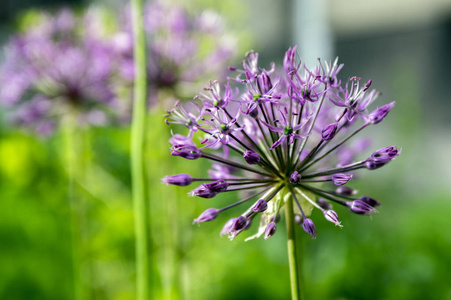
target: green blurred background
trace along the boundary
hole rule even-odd
[[[448,93],[451,65],[451,1],[360,1],[356,0],[318,1],[314,4],[295,1],[225,1],[218,4],[208,1],[185,1],[193,9],[214,8],[224,16],[232,30],[240,31],[240,52],[233,65],[238,65],[248,47],[259,52],[264,67],[269,60],[280,64],[285,50],[294,43],[299,43],[309,62],[311,52],[329,60],[337,54],[345,65],[340,78],[354,75],[373,80],[373,86],[383,92],[379,104],[397,100],[397,105],[385,121],[364,133],[373,139],[372,150],[394,144],[402,149],[402,155],[386,167],[375,172],[367,172],[352,186],[383,203],[379,213],[370,218],[350,214],[344,209],[336,208],[345,228],[341,230],[325,221],[317,211],[313,216],[319,236],[315,241],[299,230],[306,299],[451,299],[451,162],[449,154],[451,147],[451,98]],[[233,242],[218,236],[222,225],[229,217],[238,213],[239,208],[213,222],[192,227],[191,221],[208,207],[219,207],[234,200],[228,195],[214,200],[187,197],[188,188],[165,187],[159,182],[163,175],[190,171],[203,175],[208,165],[194,164],[200,168],[192,171],[193,164],[170,157],[167,144],[169,129],[163,125],[162,111],[154,110],[149,113],[148,140],[152,142],[147,152],[151,195],[154,245],[153,252],[153,292],[155,299],[178,298],[171,293],[173,278],[180,278],[184,299],[288,299],[290,295],[284,228],[268,241],[262,239],[244,242],[242,236]],[[60,134],[48,139],[38,138],[2,122],[0,126],[0,299],[73,299],[71,246],[67,178]],[[84,155],[89,158],[86,175],[78,186],[84,200],[83,259],[82,271],[92,299],[133,299],[135,292],[134,237],[129,160],[129,127],[91,129],[82,135],[89,148]],[[0,4],[0,38],[3,43],[20,24],[20,16],[30,8],[55,8],[69,5],[80,9],[92,3],[85,1],[13,1],[7,0]],[[171,212],[171,203],[183,209]],[[102,5],[111,3],[105,0],[96,3]]]

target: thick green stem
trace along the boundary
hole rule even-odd
[[[297,300],[301,299],[300,286],[300,277],[297,260],[296,250],[295,229],[294,224],[293,201],[292,197],[288,197],[287,203],[285,203],[286,211],[287,238],[288,253],[290,274],[290,279],[292,300]]]
[[[144,145],[144,134],[146,114],[146,48],[144,31],[143,26],[143,7],[142,0],[131,0],[133,26],[134,48],[134,65],[135,71],[134,94],[133,113],[131,139],[131,160],[132,182],[133,205],[135,222],[136,247],[137,295],[137,300],[145,300],[149,299],[150,274],[149,269],[149,251],[148,206],[146,200],[146,192],[143,151]]]

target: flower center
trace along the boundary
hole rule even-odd
[[[289,125],[287,125],[284,129],[284,134],[287,135],[292,134],[293,132],[293,130],[291,126]]]
[[[262,95],[258,93],[257,93],[253,95],[253,101],[258,101],[259,97],[260,99]]]
[[[305,88],[304,87],[301,91],[303,96],[306,97],[307,97],[311,94],[310,93],[309,89]]]
[[[220,128],[222,133],[225,134],[227,134],[228,130],[228,126],[225,124],[220,124]]]

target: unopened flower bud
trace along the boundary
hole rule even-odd
[[[235,218],[231,218],[233,219],[229,219],[225,224],[222,229],[220,233],[220,235],[225,235],[230,233],[233,227],[234,221],[235,223]]]
[[[396,146],[389,146],[380,149],[373,153],[370,158],[371,161],[379,163],[386,163],[390,161],[400,154],[400,152],[397,148]]]
[[[232,230],[234,231],[238,231],[243,229],[246,225],[247,221],[245,217],[243,216],[238,216],[234,221],[232,225]]]
[[[339,186],[335,191],[337,194],[345,196],[351,196],[356,194],[357,192],[357,190],[344,186]]]
[[[299,225],[302,225],[303,219],[301,215],[296,214],[294,217],[294,222]]]
[[[162,179],[163,183],[175,185],[182,186],[186,186],[191,184],[193,179],[189,174],[176,174],[178,175],[167,176]]]
[[[380,202],[370,197],[366,196],[363,196],[358,199],[368,204],[373,207],[380,206]]]
[[[353,176],[352,174],[346,174],[340,173],[342,174],[335,174],[332,179],[333,183],[336,185],[343,185],[347,183]]]
[[[378,108],[369,114],[369,122],[372,124],[377,124],[383,120],[390,110],[394,107],[395,103],[396,102],[391,102],[391,103],[384,105]]]
[[[327,200],[323,198],[319,198],[317,201],[318,205],[322,208],[326,210],[328,210],[332,208],[332,204]]]
[[[371,85],[372,84],[372,80],[369,80],[365,85],[363,91],[369,90],[368,89]]]
[[[255,212],[264,212],[267,208],[267,202],[265,200],[261,199],[260,199],[252,206],[251,210]]]
[[[274,222],[270,222],[267,226],[265,230],[264,237],[265,240],[274,235],[277,229],[277,227],[275,223]]]
[[[203,222],[210,221],[216,219],[218,215],[218,210],[214,208],[210,208],[206,210],[200,215],[200,216],[193,221],[193,224]]]
[[[197,159],[202,156],[201,155],[200,151],[197,147],[189,145],[184,145],[176,144],[171,147],[171,155],[175,156],[179,156],[189,160],[193,160]]]
[[[216,196],[217,194],[217,192],[215,192],[207,188],[203,185],[201,185],[189,193],[192,196],[196,196],[204,198],[212,198]]]
[[[322,130],[322,138],[325,142],[326,141],[333,139],[336,133],[338,125],[337,123],[333,123],[328,125]]]
[[[371,213],[376,213],[378,212],[376,209],[365,202],[361,200],[357,199],[350,203],[348,203],[348,206],[351,212],[358,214],[361,214],[368,215]]]
[[[304,230],[304,231],[311,235],[312,235],[313,238],[316,238],[317,232],[316,234],[316,229],[312,220],[308,218],[307,218],[303,220],[302,226]]]
[[[227,190],[228,185],[226,181],[221,179],[210,183],[206,183],[202,184],[205,188],[211,191],[216,193],[223,192],[226,190]]]
[[[327,210],[323,212],[326,219],[327,220],[335,224],[336,226],[343,227],[341,224],[341,223],[338,218],[338,216],[336,212],[332,210]]]
[[[290,180],[289,178],[290,183],[296,184],[300,182],[301,178],[301,174],[300,174],[296,171],[294,171],[290,176]]]
[[[250,165],[254,165],[259,163],[260,159],[260,155],[254,152],[249,150],[250,151],[246,151],[243,156],[245,161]]]

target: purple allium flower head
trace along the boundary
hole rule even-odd
[[[219,212],[218,210],[213,208],[208,208],[210,209],[205,210],[200,216],[193,221],[193,224],[198,223],[205,222],[213,220],[217,218]]]
[[[245,161],[250,165],[255,165],[259,163],[260,159],[260,155],[250,150],[249,150],[245,152],[243,156]]]
[[[193,15],[188,8],[163,1],[153,1],[145,6],[144,17],[144,29],[146,37],[148,58],[147,69],[149,104],[155,104],[158,100],[158,95],[163,91],[167,94],[169,90],[172,95],[178,96],[179,87],[195,83],[214,75],[225,76],[225,68],[229,60],[235,55],[236,41],[233,35],[225,30],[224,21],[220,15],[211,10],[197,12]],[[134,69],[132,35],[132,19],[129,9],[125,9],[119,25],[119,32],[113,37],[116,59],[119,64],[120,87],[125,91],[125,97],[132,94],[132,83],[134,76]],[[208,93],[199,95],[208,107],[226,105],[232,94],[230,88],[226,84],[224,96],[219,94],[219,83],[211,82]],[[209,47],[202,47],[205,43]]]
[[[111,62],[114,55],[110,45],[98,26],[92,26],[92,20],[99,17],[95,11],[90,11],[81,17],[75,17],[70,10],[64,10],[53,16],[44,13],[40,22],[33,27],[28,29],[22,34],[14,36],[6,46],[4,62],[0,66],[0,104],[12,110],[13,122],[23,127],[32,128],[39,133],[51,133],[66,115],[71,114],[76,121],[78,126],[101,126],[108,122],[113,111],[117,111],[119,107],[111,81],[114,70]]]
[[[176,134],[170,139],[172,155],[192,159],[204,159],[212,161],[213,169],[209,170],[210,178],[195,178],[191,180],[205,182],[190,194],[209,198],[221,193],[237,194],[237,201],[217,210],[221,211],[245,205],[250,200],[255,199],[241,215],[228,221],[220,233],[233,239],[250,226],[254,218],[260,218],[259,227],[256,234],[246,239],[262,236],[266,238],[274,233],[276,220],[291,205],[295,220],[309,234],[316,238],[316,228],[310,216],[314,208],[321,210],[327,220],[341,227],[337,214],[332,208],[331,203],[348,207],[353,213],[367,215],[376,211],[373,206],[380,204],[375,200],[365,196],[358,198],[356,189],[344,185],[351,179],[355,170],[384,165],[399,154],[397,147],[387,147],[374,152],[368,159],[357,161],[356,157],[366,150],[368,143],[346,143],[372,123],[368,109],[379,93],[374,90],[370,91],[371,80],[359,88],[360,78],[354,77],[342,84],[338,76],[342,66],[337,61],[326,63],[319,61],[317,68],[309,69],[297,59],[296,47],[287,50],[284,61],[284,71],[276,76],[274,63],[266,70],[258,65],[258,54],[253,51],[247,53],[241,69],[233,67],[229,69],[239,74],[224,85],[224,92],[220,91],[221,84],[212,81],[206,91],[195,98],[190,110],[179,104],[168,114],[168,124],[185,126],[188,132],[187,136]],[[376,115],[382,115],[382,106]]]
[[[347,183],[353,176],[352,174],[344,174],[341,173],[333,175],[332,182],[336,185],[343,185]]]
[[[267,226],[265,230],[264,238],[265,240],[272,236],[276,233],[277,228],[276,223],[272,222],[270,222]]]
[[[167,176],[162,179],[163,183],[175,185],[182,186],[186,186],[191,184],[193,179],[189,174],[176,174],[178,175]]]

